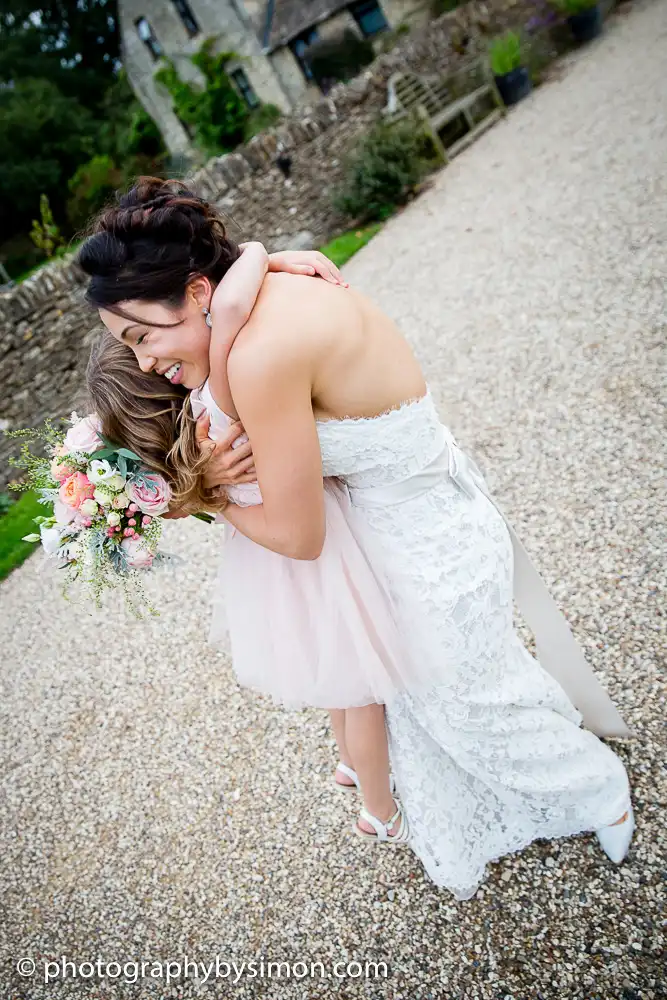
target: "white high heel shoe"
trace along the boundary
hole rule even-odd
[[[604,827],[596,831],[597,838],[602,848],[611,861],[617,864],[621,863],[627,854],[635,828],[634,814],[631,805],[628,805],[627,815],[624,821],[611,826]]]
[[[360,790],[360,783],[356,771],[340,761],[337,766],[336,770],[341,772],[354,781],[354,785],[343,784],[336,780],[335,775],[333,779],[336,788],[341,791],[347,792]],[[390,791],[392,795],[396,793],[395,779],[393,773],[390,773],[389,777]]]
[[[375,833],[366,832],[359,827],[358,822],[354,823],[352,827],[353,832],[360,837],[392,846],[406,845],[410,839],[410,828],[400,801],[394,798],[395,812],[387,821],[382,821],[368,811],[365,807],[361,808],[359,816],[371,825],[374,829]],[[400,820],[398,828],[394,834],[389,833],[396,820]]]

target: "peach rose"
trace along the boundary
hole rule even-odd
[[[50,471],[53,478],[58,482],[62,482],[74,473],[75,469],[60,462],[57,457],[51,463]]]
[[[83,500],[93,497],[94,486],[88,479],[86,475],[80,472],[76,472],[63,481],[59,490],[59,498],[65,504],[73,508],[78,509]]]

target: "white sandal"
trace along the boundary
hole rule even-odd
[[[410,836],[409,825],[401,803],[394,798],[394,803],[397,807],[396,812],[385,823],[372,815],[365,807],[361,808],[359,816],[373,826],[376,832],[369,833],[361,829],[356,821],[352,827],[353,832],[360,837],[393,846],[403,845],[407,843]],[[401,821],[395,834],[390,834],[389,831],[399,816]]]
[[[337,781],[334,774],[333,781],[337,789],[344,792],[360,791],[360,783],[356,771],[343,763],[339,762],[336,769],[340,771],[353,781],[354,785],[343,784]],[[396,785],[393,773],[390,773],[389,778],[390,792],[392,795],[396,793]]]

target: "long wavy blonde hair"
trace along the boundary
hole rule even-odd
[[[191,407],[189,390],[179,385],[172,385],[156,374],[142,372],[131,348],[118,342],[110,333],[104,331],[93,347],[86,371],[87,387],[92,409],[99,415],[103,435],[114,443],[134,451],[150,469],[164,475],[172,489],[172,506],[192,512],[204,510],[220,512],[228,502],[225,494],[216,495],[203,486],[203,475],[210,459],[210,455],[201,455],[195,432],[196,422]]]

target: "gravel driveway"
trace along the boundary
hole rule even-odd
[[[285,997],[454,998],[665,998],[660,916],[666,865],[662,736],[665,707],[660,603],[664,588],[664,425],[659,386],[664,360],[667,245],[667,2],[639,3],[614,15],[602,39],[559,65],[553,78],[437,177],[430,191],[392,221],[346,268],[347,279],[376,298],[399,322],[418,350],[444,421],[475,455],[638,739],[618,748],[630,769],[639,828],[627,864],[612,867],[589,836],[538,844],[497,864],[475,899],[460,904],[428,882],[411,851],[374,848],[351,836],[354,802],[331,789],[335,750],[325,712],[284,713],[236,685],[227,656],[204,643],[220,531],[197,522],[168,524],[164,545],[179,558],[156,570],[149,584],[163,616],[135,624],[113,606],[93,617],[65,603],[39,553],[1,585],[2,715],[1,889],[9,1000],[59,998]],[[260,975],[263,961],[322,963],[328,980],[293,967],[292,978]],[[213,965],[207,986],[179,976],[165,965],[185,960]],[[214,979],[218,963],[257,961],[256,975]],[[45,986],[44,961],[76,963]],[[387,962],[388,978],[364,977],[365,962]],[[23,956],[36,962],[36,974],[21,979],[14,966]],[[144,979],[135,983],[131,962],[144,960]]]

